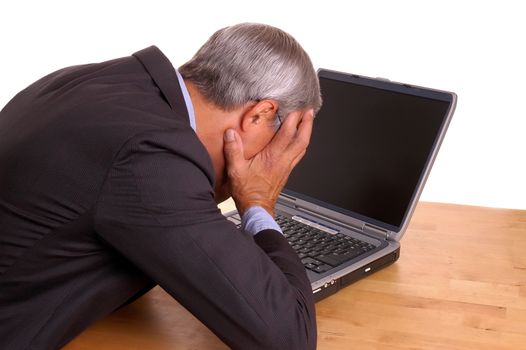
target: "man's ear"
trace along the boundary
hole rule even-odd
[[[248,109],[246,111],[242,116],[241,123],[241,130],[245,132],[249,131],[253,128],[257,128],[260,126],[267,126],[269,122],[271,122],[275,116],[278,108],[278,104],[277,101],[269,99],[259,101]]]

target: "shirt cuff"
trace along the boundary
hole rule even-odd
[[[265,210],[261,207],[257,206],[253,206],[246,210],[242,218],[241,225],[241,229],[253,235],[255,235],[261,231],[269,229],[275,230],[281,233],[283,233],[281,229],[270,214]]]

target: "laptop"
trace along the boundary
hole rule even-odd
[[[316,116],[311,140],[307,153],[291,174],[275,208],[277,222],[305,266],[317,302],[350,284],[393,263],[399,258],[400,244],[456,106],[456,97],[454,93],[394,82],[381,78],[374,78],[321,69],[318,74],[324,104]],[[228,219],[239,225],[239,216],[236,211],[225,214]]]

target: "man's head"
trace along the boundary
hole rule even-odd
[[[196,113],[198,135],[210,154],[215,168],[217,185],[224,185],[223,133],[228,129],[235,129],[243,140],[245,156],[248,160],[262,150],[272,138],[279,124],[278,118],[283,119],[292,111],[311,109],[318,110],[321,105],[319,83],[315,71],[307,54],[292,36],[277,28],[261,24],[244,23],[222,29],[213,34],[190,61],[181,66],[179,70],[189,89]]]
[[[266,99],[276,100],[281,116],[285,116],[292,111],[305,108],[319,109],[321,102],[318,79],[309,57],[293,37],[277,28],[261,24],[244,23],[222,29],[213,34],[190,61],[178,68],[184,78],[190,80],[208,100],[226,111],[235,109],[251,101],[260,101]]]

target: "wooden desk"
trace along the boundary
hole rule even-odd
[[[430,203],[420,203],[402,243],[401,256],[398,262],[346,288],[317,304],[319,349],[475,349],[479,350],[526,349],[526,211],[508,210]],[[119,349],[228,349],[213,334],[157,286],[144,297],[95,324],[68,345],[66,350]]]

